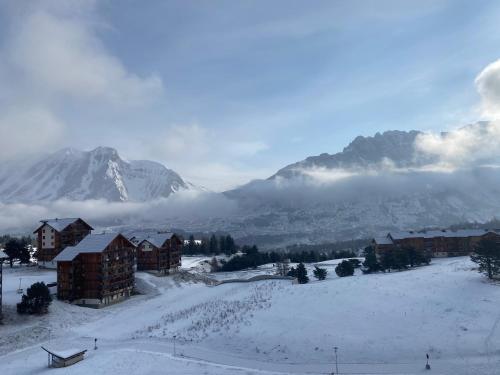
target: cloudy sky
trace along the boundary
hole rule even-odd
[[[215,190],[223,190],[256,178],[265,178],[287,164],[324,152],[338,152],[357,135],[372,135],[378,131],[418,129],[439,132],[482,119],[496,117],[500,93],[500,32],[498,24],[500,5],[499,1],[437,0],[405,1],[310,1],[278,0],[270,1],[62,0],[35,1],[0,0],[0,161],[21,159],[66,147],[89,149],[102,145],[116,147],[124,158],[156,160],[177,171],[188,180]],[[430,147],[440,148],[439,139],[430,139]]]

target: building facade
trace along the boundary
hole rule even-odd
[[[177,235],[170,233],[160,233],[151,235],[139,242],[137,247],[136,254],[137,270],[144,271],[149,270],[164,274],[169,274],[176,271],[180,267],[182,247],[182,241]]]
[[[81,305],[91,307],[100,307],[121,301],[131,295],[134,285],[134,255],[135,245],[122,235],[116,234],[93,234],[86,237],[75,246],[66,247],[54,260],[57,264],[58,299],[65,300]]]
[[[415,231],[389,233],[386,235],[372,239],[372,245],[378,254],[383,253],[387,249],[411,247],[419,251],[426,252],[434,257],[442,257],[465,256],[470,254],[481,239],[488,238],[500,241],[500,231],[494,230],[469,229],[465,230],[440,230],[413,232]]]
[[[56,264],[52,260],[67,247],[76,245],[88,235],[90,234],[93,228],[80,218],[65,218],[59,219],[54,219],[40,220],[41,224],[33,233],[37,235],[37,251],[36,255],[40,266],[51,268],[55,268]]]

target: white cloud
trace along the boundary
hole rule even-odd
[[[419,135],[416,140],[415,146],[417,151],[438,157],[438,163],[454,168],[467,167],[479,164],[486,164],[494,162],[500,157],[500,123],[496,121],[490,122],[482,122],[456,129],[446,133],[430,133]]]
[[[64,139],[70,128],[80,126],[78,114],[99,110],[105,115],[116,109],[123,113],[126,108],[141,106],[162,96],[163,86],[161,79],[153,74],[141,77],[128,70],[120,60],[109,51],[99,38],[98,31],[102,24],[95,12],[95,0],[43,0],[45,1],[19,2],[0,5],[0,10],[8,14],[9,25],[4,25],[5,33],[0,46],[0,160],[5,160],[26,157],[41,151],[49,152],[68,144],[68,139]]]
[[[499,59],[485,67],[476,78],[475,81],[476,87],[481,97],[481,110],[483,115],[487,118],[498,118],[500,114],[500,59]]]
[[[20,107],[0,114],[0,161],[11,160],[50,150],[54,147],[59,147],[63,138],[64,132],[64,125],[51,113],[43,108],[24,108]]]
[[[41,218],[54,217],[82,217],[96,227],[101,227],[121,225],[135,225],[139,223],[143,226],[149,226],[157,228],[163,226],[167,226],[171,223],[178,227],[196,220],[204,221],[211,217],[222,217],[230,215],[237,209],[235,202],[226,199],[223,195],[204,192],[188,192],[186,193],[179,193],[167,198],[148,202],[110,202],[103,200],[72,201],[64,199],[52,202],[33,204],[14,203],[10,204],[0,203],[0,233],[6,233],[14,231],[19,232],[33,230]]]
[[[149,149],[149,157],[163,162],[168,167],[178,171],[181,175],[189,181],[216,191],[221,191],[235,187],[251,180],[272,174],[276,170],[269,166],[258,168],[253,168],[245,164],[242,159],[254,156],[268,149],[268,144],[260,140],[241,140],[238,134],[210,129],[196,123],[183,125],[173,125],[164,130],[163,134],[158,136],[155,140],[147,139],[142,140],[145,148]]]
[[[95,25],[79,12],[77,18],[66,12],[61,15],[46,7],[28,10],[14,24],[14,37],[9,41],[5,53],[14,70],[38,90],[45,91],[45,95],[54,95],[63,97],[92,99],[95,103],[103,100],[116,105],[140,105],[158,97],[162,92],[163,85],[161,79],[155,75],[142,78],[128,71],[118,58],[109,53],[96,34]]]

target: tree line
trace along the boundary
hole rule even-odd
[[[253,245],[254,246],[244,246],[240,249],[242,254],[239,256],[234,256],[227,260],[222,260],[212,259],[211,264],[211,268],[213,272],[224,272],[237,271],[252,268],[256,268],[262,265],[271,263],[282,264],[285,262],[300,263],[311,263],[333,259],[338,259],[343,258],[346,254],[353,257],[353,254],[341,252],[337,253],[333,252],[329,254],[315,254],[303,253],[295,254],[279,253],[274,251],[268,252],[260,252],[257,246]],[[283,276],[287,274],[288,270],[283,274]]]
[[[364,249],[364,254],[365,260],[362,269],[363,273],[386,272],[391,272],[391,270],[395,270],[400,271],[425,264],[428,265],[431,260],[431,254],[427,252],[418,250],[412,247],[397,247],[385,250],[377,256],[375,249],[371,246],[369,246]]]
[[[210,237],[206,237],[202,238],[200,244],[196,241],[193,235],[190,235],[187,245],[183,249],[183,254],[188,255],[217,255],[221,254],[230,255],[235,254],[239,249],[231,235],[222,235],[217,237],[214,233]]]

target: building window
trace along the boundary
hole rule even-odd
[[[41,237],[44,239],[45,239],[45,236]]]

